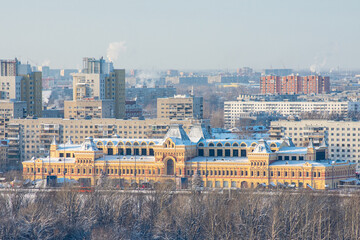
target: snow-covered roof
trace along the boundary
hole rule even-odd
[[[225,162],[233,162],[240,163],[238,162],[246,163],[248,162],[248,158],[246,157],[196,157],[186,161],[190,163],[193,162],[205,162],[207,161],[208,163],[215,162],[220,162],[218,163]]]
[[[193,145],[193,144],[186,133],[181,124],[172,124],[169,129],[165,136],[164,135],[163,141],[164,141],[169,138],[177,145]]]
[[[314,148],[313,140],[311,138],[310,140],[307,148]]]
[[[304,166],[305,163],[308,163],[313,165],[314,166],[320,166],[327,167],[332,166],[334,161],[329,160],[313,161],[304,161],[291,160],[287,161],[276,161],[270,164],[270,166],[300,166],[298,167]],[[338,160],[340,161],[336,161],[336,164],[342,163],[344,164],[348,162],[346,161],[342,161]]]
[[[153,144],[154,145],[158,145],[162,143],[164,141],[161,139],[139,139],[121,138],[98,138],[93,140],[97,146],[106,145],[107,145],[110,143],[116,146],[117,145],[128,145],[130,144],[132,146],[137,144],[140,145],[145,145],[143,144],[149,145]]]
[[[254,153],[272,153],[272,152],[269,146],[265,140],[262,139],[258,141],[258,143],[255,148],[253,152]]]
[[[278,152],[277,150],[277,153],[282,154],[294,154],[303,155],[307,154],[307,148],[305,147],[285,147],[281,148]]]
[[[23,162],[28,163],[34,163],[35,160],[40,160],[44,163],[64,163],[65,160],[65,163],[75,163],[75,158],[71,158],[55,157],[51,158],[47,157],[49,158],[43,158],[33,159],[25,161]]]
[[[191,141],[196,143],[201,139],[210,139],[212,138],[210,134],[203,125],[199,124],[194,124],[191,129],[189,135],[188,135]]]
[[[134,162],[136,161],[140,163],[147,162],[155,162],[155,157],[153,156],[143,156],[125,155],[104,155],[104,156],[95,160],[95,163],[101,161],[105,161],[115,163],[132,161]]]
[[[81,150],[84,151],[98,151],[98,148],[97,148],[95,143],[94,142],[92,137],[87,137],[89,138],[86,138],[84,142],[81,145]]]

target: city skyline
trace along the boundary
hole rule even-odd
[[[311,69],[318,71],[336,69],[358,69],[358,57],[360,50],[355,43],[360,34],[354,30],[359,23],[356,11],[360,5],[357,1],[347,1],[345,5],[339,1],[304,1],[300,3],[277,1],[259,1],[255,3],[251,1],[227,1],[222,3],[213,1],[180,2],[154,1],[109,1],[98,3],[94,1],[39,1],[6,2],[1,5],[5,12],[0,17],[1,21],[0,26],[5,34],[0,40],[2,58],[15,58],[33,65],[49,65],[55,68],[81,68],[81,59],[85,56],[110,58],[117,67],[129,69],[234,69],[238,67],[248,66],[255,69],[274,68]]]

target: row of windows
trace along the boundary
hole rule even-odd
[[[110,175],[113,174],[117,174],[121,175],[122,174],[126,175],[131,174],[151,174],[155,175],[156,172],[155,169],[151,170],[151,169],[146,170],[144,169],[131,169],[127,168],[127,169],[111,169],[106,169],[106,173]],[[238,172],[231,170],[198,170],[198,175],[209,176],[237,176]],[[295,173],[294,171],[290,172],[285,171],[282,177],[296,177],[302,177],[302,172]],[[250,176],[266,177],[266,171],[260,172],[262,171],[250,171]],[[274,176],[281,177],[282,175],[280,171],[271,171],[270,176]],[[86,174],[86,169],[77,169],[77,174]],[[243,171],[238,171],[240,176],[248,176],[248,171]],[[321,172],[313,172],[313,177],[321,177]],[[103,172],[103,170],[96,167],[95,174],[99,174]],[[191,176],[194,174],[194,170],[187,170],[187,175]],[[34,168],[27,168],[27,173],[34,173]],[[342,175],[346,175],[347,172],[345,170],[337,173],[342,173]],[[61,168],[58,168],[56,173],[61,174]],[[306,172],[305,175],[306,177],[310,177],[310,172]],[[37,168],[37,173],[41,173],[41,168]],[[88,174],[92,174],[92,169],[88,169]],[[72,168],[70,173],[74,174],[75,170]],[[44,173],[47,173],[47,168],[44,168]],[[160,174],[160,169],[157,169],[157,174]],[[67,173],[68,168],[65,168],[65,173]],[[54,173],[54,169],[51,169],[51,173]],[[181,176],[181,168],[179,173]],[[327,174],[330,175],[330,173]]]
[[[252,176],[265,177],[267,176],[266,171],[246,171],[242,170],[238,173],[237,171],[229,170],[198,170],[198,174],[200,175],[207,176],[238,176],[236,175],[243,176]],[[286,171],[282,175],[280,171],[271,171],[269,176],[286,177],[302,177],[302,172],[298,172],[298,174],[297,175],[294,171],[290,172]],[[319,172],[313,172],[313,177],[321,177],[321,173]],[[187,170],[187,174],[191,177],[194,173],[194,170]],[[310,177],[311,172],[306,172],[304,177]]]
[[[160,169],[154,170],[156,169],[147,169],[149,170],[141,169],[108,169],[104,172],[110,175],[113,174],[117,174],[121,175],[122,174],[126,175],[131,174],[147,174],[151,175],[151,174],[155,175],[157,171],[158,176],[160,173]],[[79,174],[92,174],[92,169],[88,169],[88,171],[85,170],[87,169],[78,169],[76,170],[72,168],[70,173],[74,174],[76,171],[78,175]],[[99,168],[95,169],[95,174],[99,174],[103,172],[103,169],[97,169]],[[27,173],[34,173],[34,168],[27,168]],[[64,172],[61,172],[62,168],[58,168],[57,171],[58,174],[64,173]],[[41,168],[37,168],[37,173],[41,173]],[[65,174],[68,173],[68,169],[66,168],[65,167]],[[47,168],[44,168],[44,173],[47,173]],[[54,169],[52,168],[50,173],[54,173]],[[181,174],[181,169],[180,171],[180,176]]]
[[[229,149],[224,149],[226,150],[220,149],[216,149],[217,156],[226,157],[230,157],[231,155],[231,150]],[[239,157],[239,150],[237,149],[232,149],[232,156],[237,157]],[[247,155],[247,150],[245,149],[241,149],[240,152],[240,157],[246,157]],[[215,149],[209,149],[209,155],[207,156],[215,156]],[[198,149],[198,156],[204,156],[204,149]]]
[[[151,147],[149,150],[149,154],[147,154],[147,149],[145,148],[140,148],[142,149],[137,148],[133,148],[133,150],[132,152],[132,148],[128,148],[122,149],[124,148],[118,148],[117,156],[118,155],[132,155],[139,156],[143,155],[144,156],[148,155],[150,156],[154,156],[154,151]],[[108,148],[107,151],[107,155],[115,155],[114,149],[112,148]],[[99,150],[103,150],[103,148],[102,147],[98,147]]]

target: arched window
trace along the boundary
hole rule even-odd
[[[113,146],[113,143],[111,141],[107,143],[107,146]]]
[[[216,146],[218,147],[222,147],[223,146],[219,141],[219,144],[218,142]]]
[[[142,142],[141,144],[142,146],[146,146],[147,145],[146,142]]]
[[[133,144],[134,146],[138,146],[140,144],[138,142],[134,142]]]
[[[203,143],[199,143],[198,146],[199,147],[204,147],[204,144]]]
[[[254,147],[258,144],[254,142],[250,145],[253,147]]]
[[[127,147],[128,146],[131,146],[131,143],[130,142],[126,142]]]
[[[238,147],[239,146],[238,143],[234,142],[236,143],[233,143],[233,147]]]
[[[210,142],[212,143],[209,143],[209,147],[214,147],[214,143]]]
[[[243,147],[247,147],[248,146],[244,143],[240,143],[242,144],[239,146]]]
[[[227,147],[230,147],[231,146],[230,143],[225,143],[226,148]]]

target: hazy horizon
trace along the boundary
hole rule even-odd
[[[0,59],[16,57],[22,61],[38,66],[49,65],[53,68],[81,68],[83,57],[102,57],[112,59],[116,68],[137,69],[235,69],[241,67],[250,67],[258,70],[268,68],[315,69],[319,71],[326,69],[359,69],[359,61],[360,49],[357,44],[359,37],[360,18],[358,14],[360,2],[356,1],[279,1],[247,1],[229,0],[225,2],[200,0],[194,1],[139,0],[135,1],[75,1],[63,0],[47,1],[43,0],[27,1],[7,1],[3,3],[0,26],[3,34],[0,40]]]

